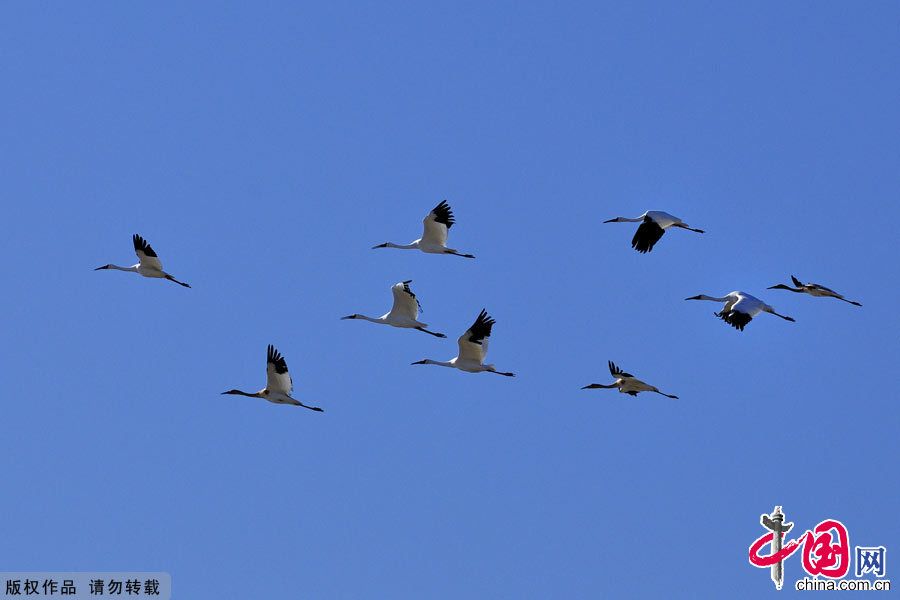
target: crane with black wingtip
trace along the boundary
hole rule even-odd
[[[134,249],[140,263],[128,267],[124,267],[112,264],[109,264],[96,268],[95,271],[109,269],[130,272],[134,272],[145,277],[152,278],[163,278],[178,284],[184,287],[191,288],[189,284],[180,281],[164,271],[157,254],[146,240],[137,234],[133,234],[133,241]]]
[[[704,230],[693,228],[684,223],[681,219],[663,211],[648,211],[635,218],[617,217],[603,222],[606,223],[635,222],[641,223],[634,235],[632,241],[632,248],[641,253],[651,252],[655,245],[662,237],[667,229],[675,227],[684,229],[703,234]]]
[[[398,244],[387,242],[374,246],[373,249],[384,248],[407,249],[416,249],[426,253],[435,254],[448,254],[468,258],[476,258],[471,254],[462,253],[455,249],[447,247],[448,232],[455,222],[452,210],[447,201],[443,200],[428,213],[423,221],[423,232],[422,237],[408,244]]]
[[[794,318],[780,314],[771,306],[759,299],[745,292],[733,291],[723,297],[714,297],[702,294],[684,299],[687,300],[704,300],[724,303],[723,309],[713,314],[736,329],[743,331],[745,326],[757,315],[762,312],[769,313],[791,322],[795,322]]]
[[[445,334],[427,330],[428,324],[418,321],[419,312],[422,307],[409,285],[413,280],[406,280],[392,285],[393,305],[389,312],[379,317],[371,317],[356,313],[343,317],[342,320],[358,319],[380,324],[386,324],[394,327],[415,329],[439,338],[446,338]]]
[[[509,377],[514,377],[515,373],[498,371],[494,364],[483,364],[487,354],[492,327],[495,323],[494,319],[488,315],[487,311],[482,309],[472,326],[458,339],[459,355],[449,361],[438,361],[425,359],[412,363],[413,365],[426,364],[454,368],[470,373],[489,372]]]
[[[831,289],[816,283],[802,283],[796,276],[791,275],[791,279],[795,287],[791,287],[784,284],[779,284],[772,286],[766,289],[781,289],[799,293],[804,293],[814,297],[828,297],[837,299],[851,304],[857,306],[863,306],[859,302],[847,299],[841,294]]]
[[[617,388],[620,393],[628,394],[632,396],[636,396],[641,392],[654,392],[673,399],[678,399],[678,396],[673,395],[662,392],[657,388],[638,379],[633,375],[623,371],[611,361],[607,361],[610,373],[616,380],[611,384],[602,384],[596,383],[585,386],[581,389],[608,389]]]
[[[239,395],[256,398],[260,398],[276,404],[284,404],[303,407],[315,412],[324,412],[322,408],[305,405],[291,396],[293,388],[292,381],[285,359],[271,343],[267,348],[266,383],[266,387],[259,391],[251,393],[235,389],[223,392],[222,395]]]

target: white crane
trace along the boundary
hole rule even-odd
[[[788,321],[795,322],[794,318],[779,314],[772,307],[761,300],[745,292],[733,291],[723,297],[713,297],[705,295],[699,295],[687,298],[684,300],[705,300],[725,303],[721,311],[713,314],[740,331],[760,312],[767,312]]]
[[[342,320],[351,319],[360,319],[380,324],[384,324],[400,328],[412,328],[439,338],[445,338],[446,334],[429,331],[426,323],[418,322],[418,316],[421,306],[416,296],[408,286],[413,280],[407,280],[394,284],[391,289],[393,294],[393,305],[389,313],[376,318],[358,314],[354,314],[342,317]]]
[[[184,287],[191,288],[189,284],[179,281],[163,270],[162,265],[156,253],[147,241],[143,239],[140,235],[133,234],[133,243],[135,252],[139,260],[138,264],[129,267],[125,267],[109,264],[96,268],[95,270],[113,269],[122,271],[135,272],[145,277],[156,278],[163,278],[178,284]]]
[[[267,352],[267,380],[266,387],[258,392],[250,393],[235,389],[224,392],[221,395],[239,395],[264,399],[277,404],[286,404],[303,407],[313,411],[324,412],[322,408],[306,405],[291,397],[292,388],[292,380],[285,359],[272,345],[268,345]]]
[[[445,199],[443,200],[423,219],[423,236],[407,245],[400,245],[389,242],[374,246],[373,249],[382,248],[417,249],[426,253],[449,254],[467,258],[475,258],[474,255],[461,253],[454,249],[446,247],[449,229],[455,222],[451,208]]]
[[[413,365],[426,364],[455,368],[463,371],[475,373],[482,372],[490,372],[509,377],[515,377],[514,373],[497,371],[493,364],[483,364],[488,350],[488,345],[492,327],[495,321],[483,308],[473,324],[458,340],[459,352],[458,356],[447,362],[426,359],[412,363]]]
[[[631,242],[633,248],[641,253],[649,253],[664,234],[667,228],[676,227],[700,233],[706,233],[702,230],[690,227],[680,219],[668,213],[660,211],[648,211],[635,218],[618,217],[603,222],[605,223],[624,222],[641,222]]]
[[[673,399],[678,399],[678,396],[663,393],[659,389],[640,380],[628,373],[624,372],[611,361],[607,361],[611,375],[617,380],[613,383],[608,385],[594,383],[581,388],[584,389],[596,389],[601,388],[605,389],[618,388],[619,393],[625,393],[634,396],[641,392],[654,392]]]
[[[796,288],[793,288],[784,284],[777,284],[766,289],[782,289],[799,293],[805,293],[815,297],[831,297],[851,304],[857,306],[863,306],[859,302],[846,299],[843,295],[836,292],[822,285],[814,283],[803,283],[791,274],[791,278]]]

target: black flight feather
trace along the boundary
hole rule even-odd
[[[454,216],[450,207],[446,200],[442,200],[431,212],[435,215],[435,221],[438,223],[444,224],[449,230],[455,222]]]
[[[476,320],[470,328],[470,332],[469,341],[481,345],[483,340],[491,335],[492,326],[496,322],[493,318],[489,316],[485,309],[482,309]]]
[[[724,321],[736,329],[743,331],[745,326],[753,319],[749,314],[732,310],[728,312],[714,313]]]
[[[617,378],[621,377],[626,378],[633,378],[634,376],[630,374],[623,371],[611,361],[608,361],[609,369],[612,376]]]
[[[647,215],[638,228],[632,240],[632,247],[640,253],[646,253],[651,251],[656,243],[659,241],[665,232],[663,228],[660,226]]]
[[[133,234],[133,242],[135,251],[140,251],[149,257],[159,257],[147,241],[138,234]]]
[[[275,349],[273,345],[268,345],[267,358],[267,363],[274,365],[275,371],[278,374],[284,374],[288,372],[288,368],[285,360],[279,351]]]

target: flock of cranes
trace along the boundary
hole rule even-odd
[[[485,364],[494,319],[483,308],[474,322],[458,339],[458,355],[447,362],[423,358],[411,365],[436,365],[473,373],[486,372],[514,378],[514,373],[497,370],[494,364]],[[450,205],[444,199],[423,218],[423,235],[409,244],[402,245],[386,242],[372,248],[416,249],[429,254],[447,254],[472,259],[476,256],[447,247],[448,233],[455,221]],[[401,328],[414,329],[439,338],[446,338],[445,334],[429,330],[427,324],[418,320],[421,305],[410,287],[411,279],[392,285],[393,305],[389,312],[379,317],[351,314],[341,319],[356,319]],[[261,398],[277,404],[287,404],[323,413],[323,408],[306,405],[292,397],[293,385],[285,359],[273,345],[267,347],[266,387],[254,393],[233,389],[221,394]],[[765,312],[794,323],[793,317],[780,314],[770,305],[746,292],[733,291],[720,298],[703,294],[689,297],[685,300],[706,300],[725,304],[714,315],[741,332],[758,313]],[[604,222],[640,222],[631,243],[632,248],[641,253],[650,252],[668,229],[674,227],[700,233],[705,231],[689,226],[676,216],[660,211],[648,211],[635,218],[617,217]],[[109,264],[96,268],[134,272],[145,277],[165,279],[184,287],[192,287],[164,271],[158,255],[144,238],[136,234],[132,237],[134,249],[139,261],[135,266],[125,267]],[[640,380],[609,361],[609,372],[615,380],[612,384],[590,384],[581,389],[616,389],[620,392],[634,396],[641,392],[652,392],[674,399],[678,398]],[[834,298],[858,306],[862,305],[820,284],[802,282],[792,275],[793,287],[783,284],[774,285],[767,289],[781,289],[813,296]]]

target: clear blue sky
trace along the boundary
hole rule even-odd
[[[849,525],[851,542],[900,552],[898,523],[897,254],[900,184],[900,4],[811,2],[788,3],[387,3],[179,3],[5,4],[0,21],[2,255],[3,409],[0,567],[7,570],[170,571],[176,598],[542,598],[756,596],[774,589],[766,573],[747,564],[747,547],[761,533],[758,516],[780,503],[801,529],[833,516]],[[484,305],[496,318],[489,361],[519,374],[513,379],[409,365],[414,359],[454,357],[456,339]],[[477,257],[475,261],[369,247],[417,238],[425,212],[445,197],[457,213],[451,244]],[[353,311],[379,315],[390,306],[390,284],[412,278],[429,324],[450,340],[338,318]],[[286,355],[300,399],[326,407],[321,414],[218,393],[261,387],[269,342]],[[741,334],[714,319],[712,303],[683,302],[688,295],[736,290],[757,293],[797,323],[761,315]],[[601,221],[650,209],[668,210],[708,233],[669,232],[650,255],[638,255],[629,244],[635,226]],[[194,289],[93,267],[133,261],[131,234],[145,235],[170,271]],[[578,389],[608,379],[608,359],[682,399]],[[864,307],[766,289],[793,274],[841,290]],[[787,583],[802,576],[797,556],[787,564]]]

